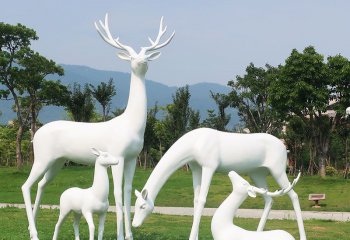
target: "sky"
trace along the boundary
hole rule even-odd
[[[340,54],[350,59],[350,0],[263,0],[241,0],[175,0],[171,1],[151,0],[71,0],[14,0],[10,1],[0,0],[0,21],[11,24],[21,23],[37,32],[40,39],[32,43],[32,48],[48,58],[60,64],[84,65],[97,69],[130,72],[130,64],[116,57],[117,50],[102,40],[95,29],[94,22],[109,14],[111,32],[115,38],[119,36],[121,42],[132,47],[138,52],[140,47],[149,45],[148,37],[155,38],[158,32],[160,18],[164,15],[164,21],[168,28],[164,41],[174,29],[176,33],[171,43],[160,50],[162,54],[160,58],[150,63],[146,78],[172,86],[192,85],[201,82],[212,82],[224,85],[238,75],[243,75],[248,64],[252,62],[257,66],[262,67],[267,63],[276,66],[283,63],[295,47],[300,51],[310,45],[314,45],[317,51],[325,56]]]

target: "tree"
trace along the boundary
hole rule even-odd
[[[32,139],[36,131],[37,117],[42,107],[46,105],[53,105],[60,106],[64,105],[67,100],[68,94],[67,86],[62,85],[59,81],[47,80],[45,79],[50,75],[57,74],[61,77],[64,72],[63,68],[59,66],[52,60],[47,59],[36,52],[29,51],[18,61],[21,67],[19,74],[20,79],[18,83],[17,89],[24,92],[27,104],[26,103],[28,109],[23,108],[23,110],[27,112],[30,119],[31,127],[30,126]]]
[[[20,67],[19,62],[28,51],[29,53],[29,47],[32,40],[37,40],[38,38],[35,31],[20,24],[14,25],[7,24],[0,22],[0,83],[7,88],[3,91],[1,95],[6,97],[11,96],[14,101],[19,126],[16,138],[16,150],[17,168],[21,169],[23,165],[23,161],[21,147],[21,142],[24,131],[25,121],[22,117],[22,110],[19,96],[21,93],[19,88],[18,90],[18,82],[22,79],[19,77]]]
[[[311,130],[310,137],[308,141],[309,146],[314,149],[309,151],[317,153],[319,172],[321,176],[325,176],[325,165],[329,148],[329,144],[331,129],[331,125],[329,116],[324,114],[329,104],[330,94],[330,81],[328,69],[321,54],[317,53],[314,47],[310,46],[304,49],[302,53],[293,48],[291,55],[286,60],[284,65],[280,67],[280,72],[276,80],[272,82],[270,89],[271,96],[270,101],[271,105],[279,112],[280,116],[284,116],[286,120],[287,118],[295,115],[302,119],[307,126],[310,126]],[[314,157],[316,156],[311,156],[310,162]]]
[[[211,97],[215,102],[218,108],[218,116],[217,113],[216,115],[214,110],[210,109],[208,111],[208,118],[204,120],[203,125],[203,126],[216,129],[222,131],[227,131],[226,127],[230,120],[230,115],[227,115],[225,111],[226,111],[226,108],[230,107],[231,101],[230,97],[228,95],[220,93],[214,93],[210,90]]]
[[[269,88],[274,80],[278,72],[278,69],[267,64],[264,68],[257,68],[252,62],[246,69],[246,74],[243,76],[237,76],[235,81],[229,81],[228,84],[232,89],[229,95],[231,103],[231,107],[234,107],[238,109],[238,114],[242,122],[244,122],[250,132],[255,132],[276,133],[281,127],[281,120],[277,117],[276,113],[269,103],[269,99],[270,95]]]
[[[81,85],[77,83],[74,83],[67,102],[66,105],[66,110],[68,110],[72,115],[73,120],[79,122],[90,122],[93,117],[94,113],[94,105],[92,97],[91,91],[88,85],[85,85],[83,89],[81,89]]]
[[[112,77],[109,81],[108,83],[102,82],[96,87],[90,84],[90,86],[92,90],[92,94],[95,99],[100,103],[102,107],[103,117],[103,121],[106,121],[106,118],[109,112],[111,103],[112,97],[116,95],[116,92]]]

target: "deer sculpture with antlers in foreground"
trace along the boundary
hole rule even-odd
[[[213,174],[217,171],[227,173],[233,170],[239,173],[244,173],[250,176],[255,184],[259,187],[267,189],[266,177],[270,173],[280,187],[284,189],[288,188],[290,184],[286,173],[287,159],[287,151],[282,141],[271,135],[262,133],[250,134],[229,133],[207,128],[200,128],[189,132],[176,141],[163,156],[152,172],[141,192],[135,191],[137,198],[135,205],[135,212],[133,220],[133,226],[136,227],[140,226],[148,215],[153,211],[155,200],[160,190],[167,180],[174,172],[185,164],[189,164],[192,172],[194,193],[194,212],[192,228],[189,239],[194,240],[198,239],[198,235],[200,220],[209,189]],[[293,205],[297,220],[301,240],[305,240],[306,238],[304,227],[298,196],[292,188],[288,193]],[[272,206],[272,199],[269,195],[264,195],[265,205],[262,217],[257,230],[262,232],[270,210]]]
[[[285,231],[280,230],[264,231],[248,231],[237,226],[232,222],[238,209],[248,196],[255,198],[257,193],[271,197],[276,197],[281,196],[289,192],[297,183],[300,177],[300,172],[298,176],[288,188],[273,192],[269,192],[265,189],[259,188],[252,186],[244,179],[235,172],[231,170],[229,177],[233,186],[233,191],[216,210],[211,223],[211,230],[214,240],[232,240],[230,239],[240,240],[296,240],[292,235]]]
[[[151,45],[147,47],[142,47],[138,54],[131,47],[121,43],[118,38],[114,39],[110,32],[108,24],[108,17],[106,13],[105,22],[99,21],[101,28],[95,23],[96,28],[101,37],[110,45],[123,51],[117,54],[120,58],[131,62],[131,79],[129,97],[127,106],[123,114],[107,122],[95,123],[84,123],[68,121],[57,121],[49,123],[40,128],[35,135],[33,141],[35,159],[29,177],[23,185],[22,189],[29,225],[30,237],[34,240],[38,239],[35,221],[44,189],[49,182],[53,179],[62,167],[66,159],[82,164],[94,164],[95,158],[90,149],[94,147],[110,153],[116,158],[123,159],[118,166],[112,166],[112,170],[117,216],[117,240],[124,240],[123,222],[122,181],[124,175],[124,207],[126,239],[133,239],[131,230],[130,209],[132,182],[136,165],[136,159],[142,149],[143,145],[147,114],[147,101],[145,83],[145,75],[148,69],[148,62],[158,58],[160,54],[157,50],[167,45],[172,39],[175,32],[164,42],[160,43],[161,38],[167,30],[163,25],[163,17],[161,21],[158,35],[154,41],[149,38]],[[38,188],[33,211],[31,205],[30,190],[34,183],[43,176],[42,180],[38,184]]]

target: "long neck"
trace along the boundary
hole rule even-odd
[[[144,188],[148,190],[148,195],[150,199],[154,202],[160,190],[172,174],[178,169],[192,159],[191,157],[191,153],[188,147],[184,146],[183,147],[176,142],[165,154],[156,166],[156,167],[152,172],[145,185]]]
[[[237,210],[243,202],[247,197],[249,195],[245,194],[237,193],[234,190],[223,202],[216,211],[213,217],[213,221],[220,223],[218,225],[222,224],[223,223],[228,223],[232,225],[232,222],[237,211]]]
[[[130,121],[132,122],[132,127],[136,130],[143,134],[145,129],[147,117],[147,99],[145,83],[145,75],[138,75],[132,72],[131,74],[131,78],[129,95],[128,102],[127,106],[123,115]]]
[[[95,164],[94,178],[93,183],[91,189],[96,197],[102,201],[104,201],[108,198],[109,190],[109,180],[107,171],[107,167],[101,166],[97,161]]]

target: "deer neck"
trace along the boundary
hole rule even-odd
[[[237,193],[234,190],[223,202],[218,208],[215,213],[213,217],[213,221],[217,222],[219,226],[223,224],[223,223],[232,225],[232,221],[238,209],[243,202],[247,197],[248,196],[247,194]]]
[[[103,166],[96,162],[95,165],[94,177],[93,184],[91,188],[94,194],[94,196],[102,201],[104,201],[108,198],[109,190],[109,180],[107,171],[107,167]]]
[[[189,162],[189,161],[193,159],[191,151],[191,146],[187,146],[179,145],[177,141],[165,154],[158,163],[155,168],[152,172],[143,189],[147,189],[149,198],[154,202],[159,192],[171,175],[182,166]]]
[[[145,82],[145,75],[139,75],[132,72],[131,75],[130,89],[129,94],[128,103],[123,115],[127,118],[127,120],[132,122],[132,128],[139,132],[143,135],[145,129],[147,117],[147,100]]]

